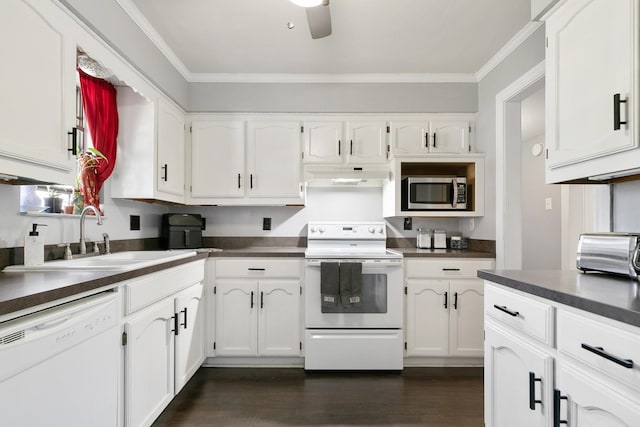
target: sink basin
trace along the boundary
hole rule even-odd
[[[195,255],[196,251],[173,251],[130,251],[66,260],[61,260],[46,262],[42,265],[34,266],[15,265],[6,267],[3,271],[7,272],[46,271],[123,271],[146,267],[162,263],[180,259]]]

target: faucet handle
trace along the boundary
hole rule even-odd
[[[111,253],[110,248],[110,239],[108,233],[107,234],[106,232],[102,234],[105,248],[105,254],[109,254]]]
[[[71,260],[72,258],[72,253],[70,247],[70,243],[63,243],[56,245],[59,247],[66,247],[65,250],[64,257],[63,255],[64,260]]]
[[[98,241],[94,241],[93,244],[93,253],[96,254],[100,254],[99,246],[98,246],[100,242]]]

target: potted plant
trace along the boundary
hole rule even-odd
[[[97,168],[103,161],[108,163],[108,159],[100,151],[93,147],[89,147],[78,155],[78,159],[80,171],[80,189],[84,199],[84,206],[92,205],[102,213],[100,209],[100,204],[97,186]]]

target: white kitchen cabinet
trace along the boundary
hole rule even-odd
[[[0,42],[0,56],[4,58],[0,85],[0,173],[34,180],[71,185],[75,184],[76,168],[76,158],[71,151],[72,145],[70,133],[76,124],[76,43],[73,36],[74,22],[52,2],[25,0],[8,0],[0,3],[0,24],[5,35]]]
[[[346,154],[346,163],[351,164],[385,164],[388,159],[387,128],[387,123],[383,120],[353,120],[346,123],[347,130],[348,144],[345,148]]]
[[[546,21],[547,41],[545,85],[546,89],[546,144],[547,148],[546,179],[548,183],[560,182],[590,177],[603,177],[636,173],[640,162],[638,122],[638,39],[637,32],[640,1],[636,0],[622,0],[613,2],[605,0],[569,0],[556,9]]]
[[[340,164],[344,162],[346,141],[344,134],[345,122],[336,120],[334,121],[304,121],[304,146],[303,150],[304,164],[312,164],[316,163],[323,164]]]
[[[390,121],[391,143],[391,153],[395,156],[421,156],[433,153],[468,153],[470,149],[470,139],[471,125],[468,120],[423,120],[419,121]]]
[[[406,357],[455,357],[478,358],[483,356],[483,285],[481,280],[474,278],[478,269],[492,269],[494,264],[493,260],[446,259],[430,260],[407,259],[406,264],[407,279],[406,300]]]
[[[301,337],[301,263],[297,260],[248,258],[246,259],[222,259],[216,261],[215,302],[215,356],[299,356]]]
[[[250,205],[304,204],[301,170],[300,122],[293,120],[228,120],[209,118],[194,119],[191,125],[191,161],[190,190],[188,200],[190,204]]]
[[[517,426],[538,427],[551,426],[553,407],[551,398],[553,379],[553,358],[549,353],[518,338],[518,336],[488,321],[485,324],[485,425],[489,427]]]
[[[158,200],[176,203],[185,203],[185,138],[184,113],[164,98],[148,99],[129,87],[118,87],[117,98],[119,116],[118,153],[116,165],[110,178],[111,186],[111,197],[116,198]]]
[[[202,280],[204,275],[204,261],[198,261],[133,279],[123,285],[124,291],[125,312],[123,342],[124,348],[125,396],[124,409],[126,426],[147,426],[151,424],[201,365],[205,358],[204,337],[204,320],[205,312]]]

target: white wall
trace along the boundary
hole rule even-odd
[[[495,159],[496,119],[496,95],[505,88],[539,63],[544,60],[544,41],[545,35],[544,26],[542,26],[478,83],[478,116],[476,124],[476,143],[478,151],[486,153],[485,200],[485,217],[475,219],[475,228],[470,234],[471,238],[492,240],[496,238],[496,201],[495,197],[496,181],[495,171],[496,165]],[[461,230],[465,233],[468,229],[468,225],[461,219]]]
[[[633,181],[631,182],[621,183],[613,185],[613,231],[624,232],[631,232],[640,233],[640,181]]]
[[[79,241],[79,217],[33,216],[23,216],[19,214],[20,198],[20,187],[11,185],[0,185],[0,216],[2,220],[2,226],[0,236],[0,247],[22,247],[24,243],[24,237],[31,229],[31,223],[46,224],[40,231],[46,245]],[[107,232],[112,240],[147,238],[158,237],[161,218],[161,214],[167,211],[167,206],[124,200],[115,200],[108,197],[100,197],[104,205],[105,220],[102,226],[97,226],[95,218],[86,217],[86,237],[88,241],[102,240],[102,233]],[[141,231],[129,231],[129,215],[140,215]],[[107,181],[104,187],[105,194],[109,194],[109,182]]]

